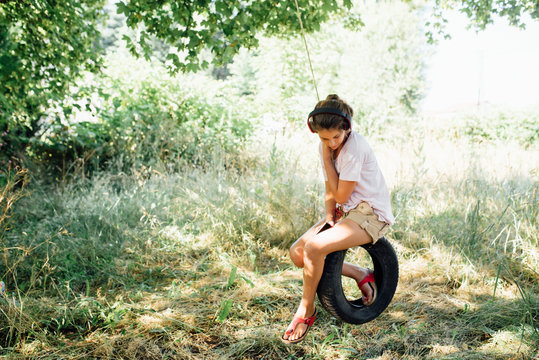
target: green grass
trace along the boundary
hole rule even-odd
[[[537,219],[539,214],[537,167],[539,152],[534,146],[471,141],[420,135],[407,142],[388,138],[371,141],[390,186],[397,222],[388,235],[398,252],[402,276],[394,300],[380,317],[359,327],[341,323],[322,310],[312,331],[304,342],[296,346],[284,346],[278,339],[291,319],[301,292],[301,271],[291,265],[286,248],[321,215],[321,177],[317,170],[316,141],[301,131],[287,129],[271,136],[260,131],[240,157],[217,156],[204,167],[185,166],[179,171],[141,167],[128,174],[109,171],[52,185],[30,176],[25,188],[7,185],[2,199],[12,198],[9,212],[2,219],[0,275],[9,289],[0,301],[0,354],[10,358],[289,359],[532,359],[539,343],[537,320],[539,315]],[[351,261],[369,263],[361,248],[348,253]],[[354,293],[354,283],[345,282],[346,292]]]

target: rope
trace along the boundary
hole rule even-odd
[[[295,2],[297,12],[297,16],[299,21],[303,39],[306,51],[309,64],[313,82],[314,86],[316,92],[317,100],[320,101],[319,93],[318,92],[317,85],[312,65],[308,48],[306,40],[305,33],[300,14],[299,6],[297,0],[294,0]]]

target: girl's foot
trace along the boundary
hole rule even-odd
[[[355,278],[357,284],[363,295],[362,299],[364,306],[371,306],[374,301],[376,297],[376,293],[377,291],[373,272],[369,271],[364,271],[368,274],[362,276],[359,281],[358,278]]]
[[[362,299],[363,305],[368,306],[372,305],[372,304],[376,298],[376,284],[374,281],[374,273],[371,272],[366,276],[357,284],[363,295]]]
[[[297,343],[303,340],[307,334],[308,331],[313,324],[316,317],[316,308],[308,314],[313,314],[309,317],[303,314],[307,313],[306,312],[299,308],[292,321],[286,331],[281,338],[283,342],[288,343]]]

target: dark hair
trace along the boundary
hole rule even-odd
[[[316,132],[323,129],[327,129],[350,130],[350,121],[343,117],[335,114],[318,114],[313,116],[309,121],[309,125],[312,131]],[[325,100],[320,101],[316,104],[315,109],[324,108],[334,108],[347,115],[348,115],[351,120],[353,116],[353,108],[335,94],[331,94],[327,96]]]

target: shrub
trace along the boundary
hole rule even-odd
[[[463,128],[465,134],[472,137],[475,141],[487,141],[491,140],[508,141],[515,141],[525,146],[529,146],[535,144],[539,139],[539,111],[523,111],[494,111],[484,114],[475,114],[465,117]]]
[[[68,99],[58,113],[49,115],[49,128],[38,138],[34,139],[29,153],[40,162],[66,173],[75,163],[89,170],[106,167],[112,163],[120,164],[121,170],[127,170],[134,166],[154,166],[158,164],[177,164],[179,159],[182,163],[205,164],[216,149],[229,154],[237,154],[243,143],[251,132],[250,116],[240,111],[234,102],[224,97],[211,99],[198,90],[173,78],[169,78],[161,67],[140,61],[131,61],[130,66],[139,67],[125,75],[112,61],[107,73],[89,84],[80,87],[75,98],[80,98],[82,93],[88,94],[86,104],[70,104]],[[90,120],[80,121],[69,110],[66,114],[65,108],[86,108],[85,114]]]

